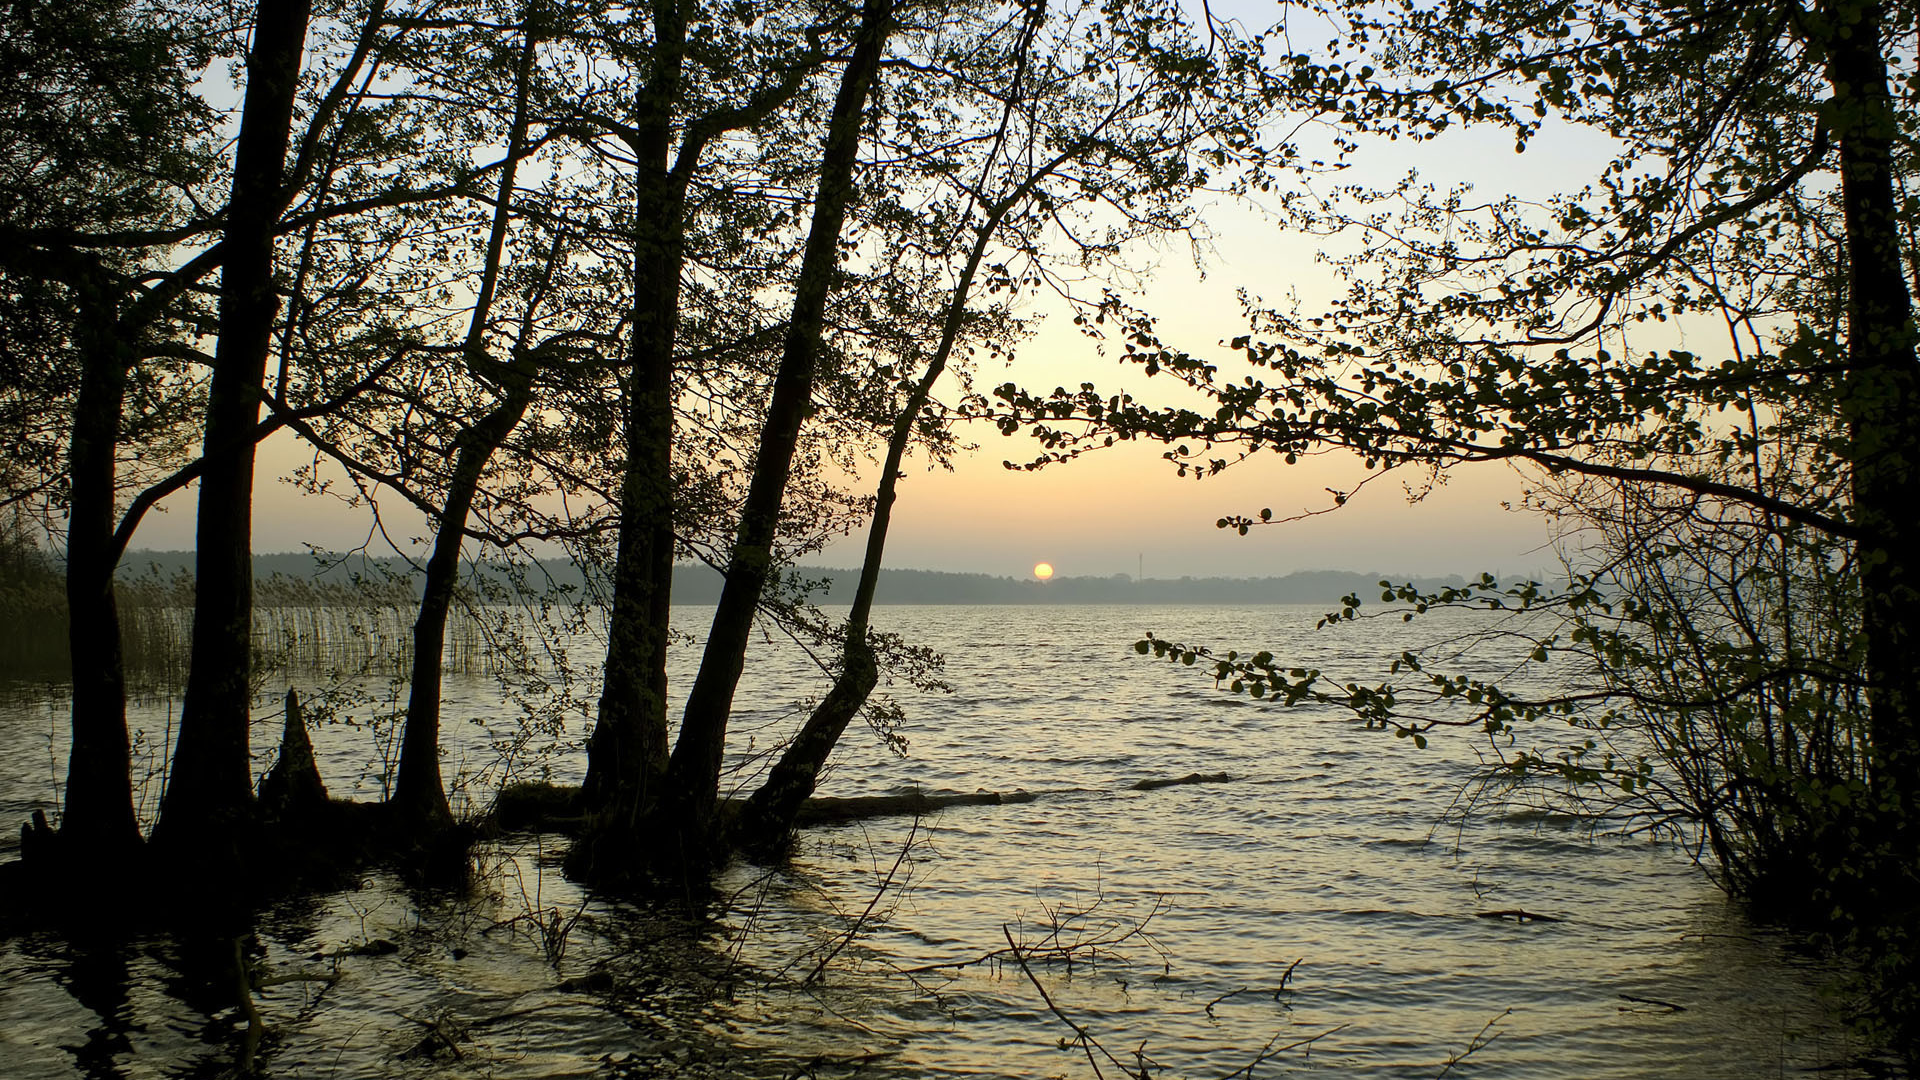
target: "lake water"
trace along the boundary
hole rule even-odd
[[[727,870],[707,919],[584,896],[557,874],[558,839],[521,835],[481,851],[481,885],[468,895],[422,893],[375,872],[356,890],[304,899],[263,914],[246,948],[287,981],[261,994],[267,1073],[285,1077],[836,1076],[1094,1076],[1069,1020],[1126,1066],[1155,1076],[1642,1077],[1865,1076],[1868,1052],[1833,1015],[1832,970],[1777,932],[1747,922],[1672,845],[1598,834],[1572,820],[1489,804],[1457,814],[1479,761],[1469,739],[1435,738],[1425,751],[1310,708],[1282,709],[1218,692],[1203,673],[1134,656],[1140,634],[1271,650],[1286,659],[1363,679],[1415,641],[1447,632],[1383,620],[1314,631],[1321,608],[1274,606],[1233,610],[1166,607],[884,607],[874,622],[945,653],[950,695],[894,688],[907,712],[905,757],[862,728],[850,731],[822,794],[1026,789],[1035,801],[809,830],[790,866]],[[157,938],[81,944],[35,935],[0,944],[0,1075],[25,1078],[213,1075],[232,1061],[240,1018],[203,959],[233,945]],[[511,738],[513,712],[493,679],[465,675],[448,686],[448,774],[469,774],[468,800],[506,771],[578,781],[585,718],[561,709],[558,750]],[[774,635],[759,638],[739,700],[733,755],[744,777],[821,684],[801,650]],[[14,700],[0,716],[0,813],[9,825],[48,800],[64,759],[64,703]],[[324,773],[335,794],[378,795],[382,732],[361,703],[315,733]],[[1036,956],[1029,968],[1065,1021],[1005,953],[1009,935],[1025,949],[1068,944],[1068,962]],[[165,742],[171,706],[155,702],[134,711],[148,746]],[[1227,783],[1131,790],[1137,780],[1225,771]],[[277,685],[261,708],[255,744],[266,751],[277,736]],[[1550,923],[1479,917],[1508,908],[1555,917]],[[677,625],[699,633],[702,612],[677,609]]]

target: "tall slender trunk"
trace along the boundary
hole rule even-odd
[[[1920,667],[1912,659],[1920,645],[1920,577],[1913,562],[1920,545],[1920,369],[1916,365],[1912,302],[1903,273],[1893,178],[1892,142],[1897,129],[1881,35],[1883,4],[1835,4],[1834,21],[1841,24],[1829,45],[1828,77],[1834,90],[1832,117],[1841,157],[1841,191],[1848,251],[1848,364],[1842,409],[1850,433],[1854,512],[1871,538],[1859,546],[1863,594],[1862,628],[1867,642],[1872,783],[1880,811],[1880,839],[1891,844],[1892,865],[1912,875],[1920,808],[1920,729],[1913,712],[1920,703]]]
[[[947,303],[940,340],[923,373],[896,415],[879,484],[860,576],[850,607],[842,645],[841,668],[832,686],[743,809],[734,830],[742,847],[765,852],[778,846],[791,831],[803,802],[811,796],[837,742],[872,692],[878,677],[876,659],[868,638],[869,622],[902,466],[919,415],[948,362],[963,324],[970,290],[993,233],[1004,216],[1061,158],[1031,175],[1012,195],[989,208]]]
[[[272,278],[274,228],[286,199],[280,191],[309,13],[309,0],[279,0],[258,4],[223,243],[228,247],[219,302],[220,328],[208,398],[196,535],[196,589],[191,665],[183,702],[180,732],[156,837],[181,842],[211,826],[247,817],[253,800],[249,747],[250,647],[252,606],[251,505],[257,423],[272,325],[279,305]]]
[[[537,43],[531,4],[525,10],[522,47],[516,71],[515,115],[490,228],[487,253],[464,344],[466,363],[477,374],[490,374],[501,384],[502,400],[480,420],[462,431],[456,439],[457,453],[427,566],[420,609],[414,626],[412,667],[401,754],[392,801],[413,826],[432,829],[452,821],[439,762],[439,734],[445,629],[458,576],[466,524],[488,462],[523,418],[532,398],[531,361],[523,356],[503,366],[487,357],[485,335],[497,288],[518,164],[526,148],[532,65]]]
[[[1077,151],[1071,145],[1031,169],[1002,199],[987,205],[944,311],[940,338],[928,364],[895,417],[877,491],[860,577],[851,603],[842,646],[841,669],[832,687],[744,807],[734,829],[738,843],[751,852],[777,850],[792,830],[801,806],[812,794],[838,740],[870,695],[878,676],[876,659],[867,633],[903,461],[920,414],[949,361],[964,323],[971,287],[997,229],[1006,216]],[[1033,6],[1016,52],[1015,89],[1005,102],[1001,125],[975,190],[986,191],[1012,115],[1020,103],[1031,43],[1044,17],[1044,6]]]
[[[584,789],[590,807],[631,821],[651,795],[668,759],[666,658],[674,544],[672,452],[673,430],[673,347],[677,332],[683,240],[679,231],[685,208],[684,193],[664,173],[642,180],[635,276],[636,300],[630,351],[632,359],[625,424],[625,472],[622,479],[608,646],[596,726],[589,747],[589,769]]]
[[[488,461],[522,419],[531,400],[531,381],[524,365],[511,375],[505,398],[487,417],[460,433],[455,464],[426,571],[421,604],[414,628],[410,690],[400,758],[392,802],[410,824],[432,829],[452,821],[439,763],[439,733],[445,630],[458,577],[466,522]]]
[[[815,209],[795,289],[793,311],[723,587],[666,777],[669,824],[687,856],[709,851],[727,726],[754,614],[769,574],[780,509],[802,425],[809,411],[825,307],[837,266],[840,236],[851,199],[862,115],[892,23],[892,0],[866,0],[854,52],[843,74],[828,126]]]
[[[687,31],[685,13],[678,0],[654,0],[655,71],[637,98],[634,295],[620,516],[603,687],[584,789],[587,805],[617,831],[632,828],[667,764],[666,659],[674,542],[672,454],[674,345],[677,336],[685,219],[685,170],[669,170],[673,115],[679,99]],[[573,869],[588,872],[596,858],[593,844],[576,847]]]
[[[91,860],[136,846],[140,839],[132,799],[123,656],[113,580],[118,558],[114,543],[116,482],[115,454],[123,412],[128,361],[118,335],[113,307],[102,294],[102,282],[90,276],[81,287],[79,341],[82,369],[69,447],[70,493],[66,578],[72,682],[72,742],[60,836],[79,858]]]

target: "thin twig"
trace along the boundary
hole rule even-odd
[[[1278,1054],[1292,1050],[1310,1046],[1319,1040],[1343,1030],[1349,1024],[1340,1024],[1312,1035],[1281,1046],[1275,1045],[1286,1029],[1277,1032],[1254,1058],[1241,1068],[1224,1075],[1220,1080],[1232,1080],[1233,1077],[1244,1076],[1251,1080],[1254,1068]]]
[[[1159,896],[1148,914],[1135,918],[1120,916],[1109,920],[1104,929],[1093,937],[1082,936],[1070,941],[1060,941],[1060,935],[1068,924],[1084,919],[1104,903],[1104,896],[1085,910],[1065,912],[1064,918],[1058,910],[1042,905],[1048,916],[1047,933],[1036,942],[1030,942],[1021,947],[1029,957],[1048,962],[1071,962],[1079,955],[1095,955],[1101,950],[1138,938],[1164,958],[1165,949],[1147,933],[1149,924],[1168,907],[1166,896]],[[1012,954],[1012,950],[1004,948],[991,950],[965,959],[937,962],[904,968],[894,968],[898,973],[910,976],[948,970],[959,970],[1004,959]]]
[[[1242,987],[1223,994],[1210,1001],[1203,1009],[1209,1018],[1215,1018],[1214,1007],[1228,999],[1244,993],[1258,992],[1269,992],[1268,988]],[[1278,985],[1271,988],[1270,992],[1274,1001],[1279,1002],[1281,994],[1287,990],[1291,976],[1304,958],[1300,958],[1289,965]]]
[[[815,981],[834,958],[854,940],[866,921],[871,915],[881,897],[887,892],[914,845],[921,819],[916,815],[911,824],[908,836],[893,864],[870,899],[866,907],[848,930],[842,935],[802,981],[803,985]]]
[[[1436,1080],[1448,1075],[1456,1065],[1465,1060],[1476,1051],[1486,1046],[1499,1037],[1497,1032],[1489,1036],[1488,1031],[1498,1022],[1511,1014],[1512,1009],[1508,1008],[1498,1015],[1489,1020],[1461,1053],[1449,1057],[1443,1068],[1436,1076]]]
[[[1076,1038],[1097,1078],[1104,1080],[1104,1075],[1094,1055],[1095,1048],[1126,1075],[1127,1067],[1096,1041],[1089,1031],[1066,1014],[1053,1000],[1031,969],[1022,951],[1012,938],[1010,924],[1003,924],[1003,934],[1008,944],[1008,950],[1028,980],[1040,995],[1050,1012],[1075,1032]]]

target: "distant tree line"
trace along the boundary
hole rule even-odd
[[[1002,575],[883,567],[873,599],[874,604],[1136,603],[1143,604],[1337,604],[1343,596],[1372,587],[1384,576],[1380,573],[1325,570],[1256,577],[1194,576],[1138,579],[1131,575],[1061,576],[1045,582]],[[419,582],[407,562],[397,556],[318,559],[307,553],[255,553],[252,562],[255,579],[311,580],[314,584],[359,587],[369,581],[405,586],[417,600]],[[789,579],[808,600],[823,604],[846,603],[855,595],[860,569],[801,564],[789,567]],[[132,551],[121,565],[122,581],[190,575],[194,560],[192,551]],[[709,604],[718,601],[725,575],[709,566],[681,564],[674,568],[672,597],[676,603]],[[570,560],[538,559],[543,584],[585,596],[604,590],[604,584],[589,577],[590,568]],[[521,568],[511,563],[470,560],[462,569],[471,594],[483,596],[482,580],[506,588]],[[1467,584],[1461,576],[1411,579],[1421,588],[1434,589]],[[40,576],[55,578],[58,570],[51,559],[40,559]]]

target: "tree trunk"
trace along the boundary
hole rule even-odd
[[[1920,784],[1920,731],[1913,712],[1920,699],[1920,667],[1912,661],[1920,640],[1920,585],[1913,564],[1920,537],[1920,369],[1916,368],[1912,305],[1903,270],[1893,177],[1892,142],[1898,128],[1889,91],[1881,30],[1882,4],[1857,5],[1857,21],[1845,25],[1854,5],[1839,4],[1829,63],[1833,116],[1841,158],[1841,194],[1845,217],[1849,280],[1848,361],[1843,410],[1850,434],[1855,513],[1871,537],[1857,551],[1862,569],[1862,627],[1866,640],[1873,791],[1881,808],[1881,839],[1892,844],[1892,864],[1912,875]]]
[[[793,830],[802,806],[815,792],[819,778],[842,734],[867,700],[878,680],[876,658],[867,637],[868,628],[864,612],[857,621],[850,616],[842,649],[841,668],[828,694],[816,707],[764,781],[743,806],[733,832],[736,843],[750,855],[777,853]]]
[[[72,682],[72,743],[60,835],[65,846],[91,861],[136,847],[140,839],[132,800],[122,644],[112,580],[118,559],[114,544],[116,484],[115,455],[124,405],[127,358],[116,331],[113,307],[99,292],[97,279],[88,278],[81,286],[79,341],[82,369],[69,450],[70,494],[66,578]]]
[[[654,9],[656,68],[637,99],[634,299],[625,436],[625,461],[604,678],[583,793],[586,804],[608,830],[625,837],[652,796],[667,762],[666,659],[674,541],[672,514],[673,350],[677,334],[684,242],[686,169],[669,170],[673,114],[678,103],[687,32],[685,14],[676,0],[655,0]],[[593,874],[598,841],[576,846],[570,865],[575,873]]]
[[[989,208],[946,306],[940,340],[922,375],[895,418],[880,479],[860,576],[847,618],[840,672],[827,696],[821,701],[764,781],[744,806],[734,832],[742,848],[761,853],[775,851],[791,832],[803,804],[812,794],[836,744],[875,686],[878,674],[874,653],[868,640],[869,622],[903,461],[919,416],[949,360],[963,323],[971,286],[995,229],[1010,209],[1029,194],[1035,184],[1063,160],[1064,155],[1033,173],[1005,199]]]
[[[252,800],[249,725],[251,615],[252,611],[251,504],[257,424],[269,342],[278,303],[272,277],[274,228],[286,198],[280,190],[309,12],[308,0],[260,3],[252,46],[223,244],[227,246],[219,305],[220,329],[208,398],[196,535],[196,601],[192,634],[192,658],[182,709],[180,732],[156,836],[171,843],[248,817]]]
[[[487,462],[524,416],[531,397],[531,383],[522,371],[501,403],[480,422],[462,432],[454,470],[427,567],[420,609],[414,628],[410,691],[395,789],[391,801],[410,825],[430,830],[452,822],[439,763],[439,717],[441,704],[445,629],[459,575],[461,550],[467,520]]]
[[[1006,216],[1074,154],[1070,146],[1034,168],[1000,200],[988,205],[944,312],[941,337],[925,371],[896,415],[878,488],[860,576],[847,618],[840,672],[826,698],[816,708],[757,791],[748,799],[735,826],[735,838],[747,851],[764,854],[777,850],[794,828],[803,804],[816,790],[818,778],[843,732],[865,703],[878,679],[877,665],[867,633],[903,461],[920,414],[949,361],[963,325],[971,288],[994,234]],[[1024,45],[1030,42],[1043,10],[1035,8],[1017,60],[1022,72],[1029,58]],[[982,189],[994,166],[991,157],[983,168]],[[1009,115],[1019,101],[1017,94],[1005,103]]]
[[[815,209],[796,285],[792,316],[724,584],[666,777],[668,828],[675,830],[684,858],[709,854],[713,844],[712,828],[731,702],[742,670],[753,617],[770,570],[779,513],[801,427],[809,410],[825,305],[838,263],[839,239],[853,192],[853,173],[859,146],[860,122],[890,28],[892,0],[866,0],[855,50],[844,72],[828,126]]]
[[[432,831],[452,822],[439,761],[439,739],[445,629],[458,576],[467,520],[487,464],[524,416],[532,397],[531,362],[523,357],[508,365],[495,364],[486,355],[485,334],[498,282],[519,159],[525,154],[531,72],[537,41],[529,14],[523,17],[523,42],[516,74],[515,116],[490,228],[487,254],[466,337],[464,350],[469,368],[479,375],[492,369],[502,385],[503,399],[480,421],[462,431],[456,440],[456,461],[437,526],[434,549],[428,561],[420,609],[414,628],[409,700],[392,803],[411,827]]]
[[[622,482],[608,647],[596,726],[589,747],[589,769],[583,791],[589,808],[631,820],[648,798],[667,762],[666,659],[674,542],[672,514],[673,344],[677,333],[682,240],[677,231],[684,215],[684,197],[663,174],[644,181],[640,213],[643,252],[636,260],[636,304],[625,432],[626,467]]]

